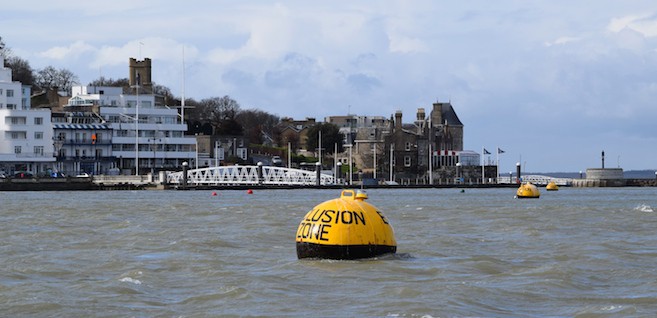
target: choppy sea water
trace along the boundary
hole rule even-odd
[[[562,188],[554,193],[541,189],[541,199],[514,200],[515,189],[427,189],[368,190],[369,202],[381,210],[394,228],[398,246],[397,255],[357,261],[297,260],[295,246],[296,229],[303,216],[316,205],[339,196],[340,190],[256,190],[250,195],[245,191],[192,191],[18,192],[0,194],[0,312],[7,317],[218,317],[310,316],[321,317],[647,317],[657,314],[657,188]]]

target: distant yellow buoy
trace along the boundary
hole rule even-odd
[[[546,189],[548,191],[557,191],[559,188],[554,181],[552,181],[547,184]]]
[[[528,182],[523,184],[518,188],[517,193],[517,198],[538,198],[540,197],[540,193],[537,187],[531,183],[529,182]]]
[[[296,235],[297,258],[354,259],[374,257],[383,254],[396,252],[396,242],[393,229],[383,214],[374,206],[364,201],[368,196],[362,192],[357,193],[352,190],[343,190],[339,198],[326,201],[316,206],[308,212],[300,223]]]

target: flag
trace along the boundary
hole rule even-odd
[[[497,148],[497,153],[500,154],[505,153],[505,151],[499,148]]]
[[[484,148],[483,149],[483,153],[484,155],[489,154],[491,154],[489,151]]]

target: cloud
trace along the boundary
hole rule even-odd
[[[389,47],[390,51],[394,53],[411,53],[426,52],[429,50],[426,44],[422,41],[420,39],[407,37],[396,35],[390,35],[389,38],[390,42]]]
[[[61,46],[53,47],[49,49],[38,54],[40,57],[58,60],[70,59],[74,59],[78,58],[83,54],[96,51],[96,50],[93,46],[88,44],[83,41],[77,41],[67,46]]]
[[[358,93],[362,94],[367,93],[376,88],[382,86],[382,82],[375,77],[364,74],[354,74],[347,77],[347,81],[350,87]]]
[[[297,53],[288,53],[275,68],[267,71],[264,76],[265,83],[268,87],[280,89],[284,88],[291,89],[299,89],[310,85],[317,78],[321,77],[322,70],[317,61],[307,56]]]
[[[565,37],[560,37],[555,40],[551,42],[545,42],[544,45],[548,47],[550,46],[557,45],[564,45],[568,43],[580,41],[580,38],[576,37],[572,37],[564,36]]]
[[[645,14],[643,15],[630,15],[611,19],[611,22],[608,24],[607,29],[612,32],[616,33],[620,32],[624,29],[630,29],[640,33],[646,37],[653,37],[657,36],[657,16],[653,14]]]

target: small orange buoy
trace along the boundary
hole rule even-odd
[[[250,189],[248,189],[247,192],[247,194],[253,194],[253,191]]]
[[[216,192],[212,192],[212,196],[217,196],[217,193]]]

